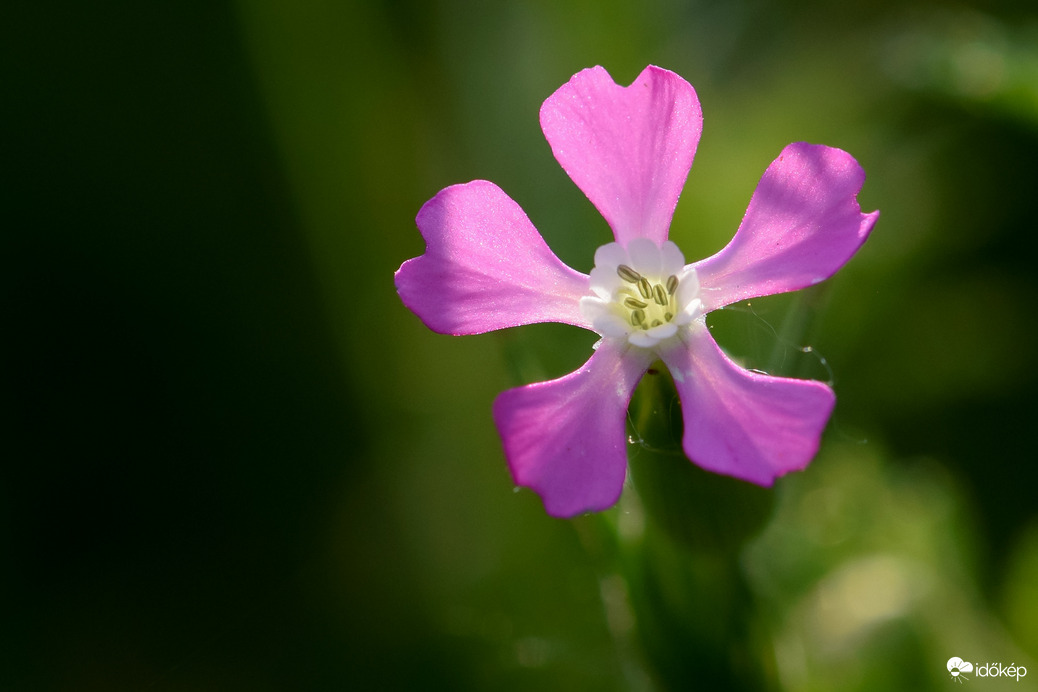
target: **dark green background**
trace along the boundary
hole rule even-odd
[[[705,621],[693,605],[662,599],[676,621],[657,630],[636,616],[645,586],[617,555],[639,554],[667,580],[696,581],[640,519],[634,488],[617,511],[567,522],[546,518],[535,495],[513,492],[489,413],[494,395],[503,388],[569,372],[586,358],[594,336],[553,324],[464,339],[432,335],[398,302],[391,281],[396,266],[423,250],[413,215],[439,188],[478,177],[494,180],[519,202],[563,260],[584,272],[609,229],[554,161],[536,122],[540,102],[578,70],[599,63],[626,85],[650,62],[676,71],[695,85],[704,109],[704,135],[671,234],[691,261],[715,252],[731,237],[762,170],[790,140],[826,143],[849,150],[868,171],[861,206],[883,211],[873,237],[838,278],[799,296],[763,300],[711,317],[719,341],[750,366],[833,381],[840,401],[818,460],[806,471],[778,482],[775,518],[738,557],[771,687],[791,690],[944,688],[946,659],[1038,662],[1038,536],[1035,457],[1036,162],[1038,158],[1038,13],[1022,4],[683,2],[242,2],[11,4],[0,27],[3,358],[0,509],[0,688],[14,690],[551,689],[695,689],[697,649],[681,628]]]

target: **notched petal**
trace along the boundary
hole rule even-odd
[[[403,263],[395,275],[395,284],[402,301],[433,331],[450,334],[476,334],[508,327],[541,322],[561,322],[590,329],[590,323],[579,313],[578,300],[589,293],[588,277],[564,265],[548,247],[519,206],[494,184],[485,180],[445,188],[422,207],[416,220],[427,246],[423,255]]]
[[[864,171],[848,153],[831,147],[795,142],[786,147],[778,158],[769,166],[752,197],[743,221],[730,243],[715,255],[693,264],[698,273],[707,310],[713,310],[740,300],[801,289],[826,279],[843,266],[865,241],[878,217],[878,212],[862,213],[856,197],[865,180]]]
[[[620,340],[604,339],[588,361],[579,370],[559,379],[504,391],[494,403],[494,418],[503,441],[506,456],[514,481],[519,485],[530,488],[541,496],[546,510],[551,516],[568,517],[585,512],[602,510],[614,505],[621,493],[626,472],[626,411],[633,390],[649,365],[650,356],[628,347]]]
[[[805,468],[817,452],[821,436],[835,403],[835,396],[829,387],[821,382],[775,377],[746,370],[733,363],[719,348],[704,324],[699,323],[687,332],[684,343],[676,339],[661,346],[661,357],[672,373],[680,398],[684,423],[683,446],[688,457],[704,469],[767,486],[784,473]]]
[[[698,99],[692,86],[677,74],[649,65],[628,88],[617,85],[603,67],[586,69],[575,75],[544,102],[540,114],[542,128],[556,158],[572,179],[607,220],[617,241],[625,243],[636,237],[647,237],[660,244],[666,239],[676,204],[692,163],[702,128],[702,116]]]

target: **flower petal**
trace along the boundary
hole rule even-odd
[[[675,243],[669,240],[664,242],[660,250],[662,263],[661,279],[666,280],[667,277],[678,274],[685,268],[685,259],[683,254]]]
[[[606,337],[626,337],[630,329],[630,324],[621,318],[613,309],[609,300],[596,297],[586,297],[581,299],[580,306],[582,313],[590,322],[594,330],[599,334]]]
[[[787,146],[766,171],[753,195],[740,227],[728,245],[713,256],[693,264],[699,276],[706,311],[710,311],[743,299],[795,290],[818,283],[835,273],[863,244],[880,213],[862,214],[856,197],[865,179],[864,171],[850,155],[840,149],[804,143],[795,143]]]
[[[624,244],[635,238],[646,237],[660,244],[666,239],[675,207],[691,166],[702,129],[702,116],[698,99],[692,87],[677,74],[649,65],[629,87],[619,87],[602,67],[589,68],[578,73],[544,102],[540,112],[542,129],[558,162],[607,220],[617,241]]]
[[[395,275],[395,284],[402,301],[433,331],[455,335],[476,334],[503,328],[539,322],[562,322],[590,329],[591,325],[578,308],[580,298],[589,294],[588,277],[568,267],[555,256],[519,206],[498,187],[486,180],[447,187],[426,203],[415,220],[428,246],[424,255],[404,262]]]
[[[518,485],[529,487],[540,495],[548,514],[558,517],[569,517],[583,512],[603,510],[614,504],[621,493],[626,471],[626,424],[627,406],[634,389],[653,358],[650,352],[629,347],[621,340],[605,339],[587,362],[577,371],[558,379],[508,390],[499,395],[494,404],[494,418],[504,444],[505,453],[513,478]]]
[[[777,476],[806,467],[817,452],[821,435],[836,401],[831,389],[822,382],[775,377],[746,370],[736,365],[721,351],[703,322],[698,322],[690,331],[685,344],[676,339],[661,348],[660,356],[671,371],[681,401],[684,424],[683,444],[686,455],[702,468],[766,486],[771,485]]]
[[[646,238],[638,237],[628,242],[627,249],[631,265],[645,276],[655,278],[659,276],[663,265],[660,245]]]

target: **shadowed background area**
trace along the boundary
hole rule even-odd
[[[191,2],[164,5],[119,2],[15,4],[0,28],[3,229],[4,403],[0,473],[0,686],[4,690],[559,689],[641,690],[722,689],[703,652],[758,672],[748,688],[795,690],[942,689],[949,657],[1036,667],[1014,689],[1035,689],[1038,675],[1038,515],[1034,487],[1036,232],[1033,205],[1038,155],[1038,12],[1022,3],[977,2],[943,10],[929,3],[653,2]],[[835,279],[798,294],[751,301],[710,315],[717,340],[749,368],[832,381],[839,401],[816,463],[761,494],[697,477],[668,501],[654,494],[687,468],[635,477],[617,510],[568,522],[547,518],[536,495],[513,489],[489,412],[494,396],[505,388],[565,374],[587,359],[595,335],[562,325],[540,325],[464,339],[432,334],[398,302],[391,276],[400,263],[424,250],[413,216],[439,188],[478,178],[493,180],[518,202],[564,262],[586,273],[609,228],[553,159],[536,120],[540,103],[576,71],[599,63],[626,85],[650,62],[675,71],[694,84],[703,106],[705,131],[670,234],[691,261],[712,254],[729,240],[765,167],[791,140],[824,143],[850,151],[868,172],[861,207],[883,212],[872,239]],[[664,417],[661,443],[633,416],[631,456],[647,465],[681,435]],[[651,381],[645,395],[665,409],[673,403],[666,387]]]

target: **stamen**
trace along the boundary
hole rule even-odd
[[[621,251],[621,247],[615,243],[602,247],[601,266],[596,265],[592,282],[595,295],[581,301],[581,311],[594,319],[601,328],[602,337],[613,336],[627,339],[634,347],[659,350],[659,344],[672,344],[698,325],[691,320],[703,312],[696,273],[692,266],[682,267],[684,259],[670,241],[658,248],[658,259],[647,242],[640,240],[634,257]],[[614,269],[619,280],[609,278]],[[601,271],[606,271],[608,275],[598,276]],[[647,272],[643,273],[637,268],[645,268]],[[644,254],[645,264],[641,264]]]
[[[657,303],[662,306],[668,306],[669,300],[664,288],[659,284],[655,284],[653,287],[653,295]]]
[[[619,265],[617,268],[618,275],[625,281],[632,283],[636,283],[643,278],[637,271],[626,265]]]

